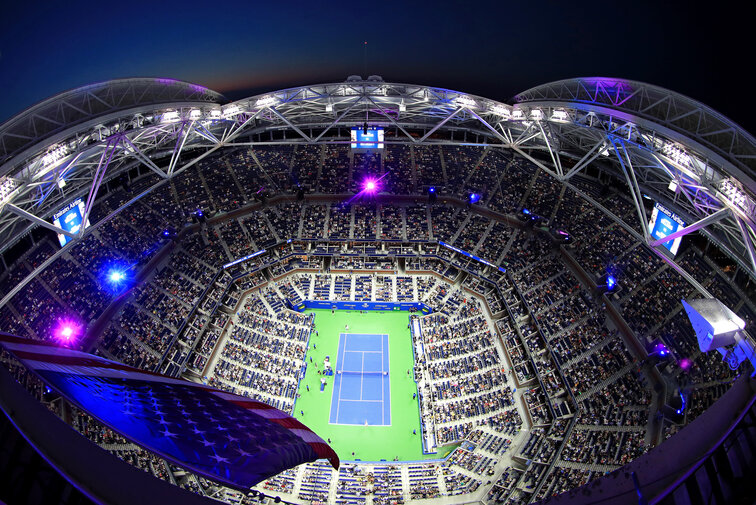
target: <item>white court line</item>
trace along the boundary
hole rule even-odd
[[[384,391],[384,385],[383,378],[380,382],[381,396],[381,409],[382,411],[381,422],[385,424],[385,414]],[[383,336],[380,336],[381,346],[381,368],[383,368],[383,353],[384,349],[383,342]]]
[[[365,368],[364,367],[365,353],[377,354],[381,354],[381,358],[383,358],[383,354],[386,350],[384,344],[384,337],[388,338],[388,334],[369,334],[341,333],[344,339],[344,345],[342,349],[342,360],[348,352],[356,353],[359,352],[362,356],[362,363],[360,372],[354,371],[351,373],[360,373],[360,400],[346,399],[342,399],[340,395],[342,383],[344,379],[343,370],[338,370],[342,372],[339,390],[339,396],[337,408],[337,424],[349,424],[347,423],[340,423],[338,417],[340,406],[340,402],[368,402],[373,403],[380,402],[382,411],[381,422],[385,424],[385,400],[384,381],[389,378],[385,376],[382,377],[380,386],[381,390],[381,400],[364,400],[363,395]],[[381,351],[368,351],[348,350],[348,335],[361,336],[368,336],[373,337],[378,336],[381,344]],[[381,372],[386,373],[390,370],[383,370],[383,359],[381,360]],[[391,357],[386,356],[387,363]],[[340,359],[339,364],[344,362]],[[390,425],[390,414],[389,421],[388,425]]]
[[[343,380],[343,375],[341,380],[339,382],[339,387],[337,399],[337,410],[336,423],[339,424],[339,417],[341,398],[340,394],[341,392]],[[342,333],[340,337],[344,336],[344,345],[342,349],[342,354],[344,354],[346,347],[346,335]],[[339,364],[343,363],[342,358],[337,356],[339,360],[338,362]],[[341,337],[340,340],[341,343]],[[335,377],[334,380],[335,382]],[[333,402],[333,397],[332,400]]]
[[[387,368],[387,372],[390,372],[390,347],[389,347],[386,354]],[[388,423],[385,425],[391,425],[391,411],[389,408]],[[388,377],[386,377],[385,380],[389,380],[389,397],[388,401],[390,402],[390,381]],[[389,338],[389,334],[385,334],[381,337],[385,336],[387,344]],[[383,394],[383,383],[381,384],[382,390],[382,396]],[[383,347],[383,337],[381,340]],[[385,424],[385,418],[383,420]]]

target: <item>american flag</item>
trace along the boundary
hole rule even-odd
[[[264,403],[203,385],[135,368],[89,354],[48,343],[0,333],[0,345],[14,355],[51,387],[71,402],[126,438],[176,464],[203,476],[237,489],[248,489],[263,480],[299,464],[325,458],[338,470],[339,457],[322,439],[300,422],[283,412]]]

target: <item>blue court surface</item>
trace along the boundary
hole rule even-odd
[[[388,334],[368,334],[340,333],[329,424],[366,425],[390,425],[390,395]]]

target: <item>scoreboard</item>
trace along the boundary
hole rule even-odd
[[[685,227],[685,223],[681,218],[658,202],[655,204],[649,224],[649,233],[655,239],[662,239],[680,229]],[[665,242],[662,244],[673,256],[677,254],[682,238],[678,236],[676,239]]]
[[[67,205],[53,215],[53,224],[57,227],[74,234],[79,232],[82,226],[83,216],[85,212],[85,206],[82,199],[78,198]],[[68,236],[59,232],[58,236],[61,247],[65,245],[72,239]],[[90,225],[88,219],[85,227]]]
[[[384,149],[384,129],[381,127],[370,127],[366,128],[362,127],[353,127],[351,130],[351,149]]]

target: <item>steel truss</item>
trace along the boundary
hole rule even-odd
[[[754,239],[756,227],[756,210],[754,195],[756,191],[756,139],[720,114],[695,101],[664,89],[631,81],[593,78],[561,81],[534,88],[515,97],[522,116],[532,117],[535,110],[542,118],[550,118],[548,133],[531,139],[528,150],[555,150],[577,161],[566,174],[559,167],[551,174],[564,182],[595,161],[609,174],[624,182],[638,215],[645,239],[649,246],[661,254],[662,244],[649,236],[643,196],[647,195],[674,210],[690,224],[674,234],[673,238],[700,231],[717,243],[746,271],[756,278],[756,262],[754,258]]]
[[[756,278],[756,222],[754,216],[754,170],[756,143],[753,137],[717,113],[696,102],[666,90],[635,82],[603,79],[577,79],[544,85],[518,95],[513,105],[439,88],[386,82],[374,76],[365,80],[353,76],[345,82],[291,88],[224,104],[222,96],[198,86],[176,81],[126,80],[76,90],[55,97],[0,126],[0,146],[17,146],[0,154],[0,252],[38,225],[57,230],[50,222],[53,213],[75,198],[83,198],[88,215],[103,183],[141,164],[159,176],[158,182],[132,201],[158,188],[204,158],[226,148],[255,145],[349,143],[350,128],[367,124],[387,128],[386,144],[483,146],[514,150],[564,184],[589,166],[596,166],[625,185],[640,222],[641,238],[679,270],[660,250],[661,246],[649,237],[643,199],[646,194],[671,208],[690,224],[675,235],[700,231],[720,245],[743,268]],[[75,116],[62,114],[34,139],[28,127],[30,121],[39,123],[43,111],[63,111],[80,109]],[[79,232],[67,248],[113,217],[113,213]],[[26,138],[22,144],[7,141],[19,136],[23,124]],[[102,109],[85,110],[81,103],[98,103]]]

